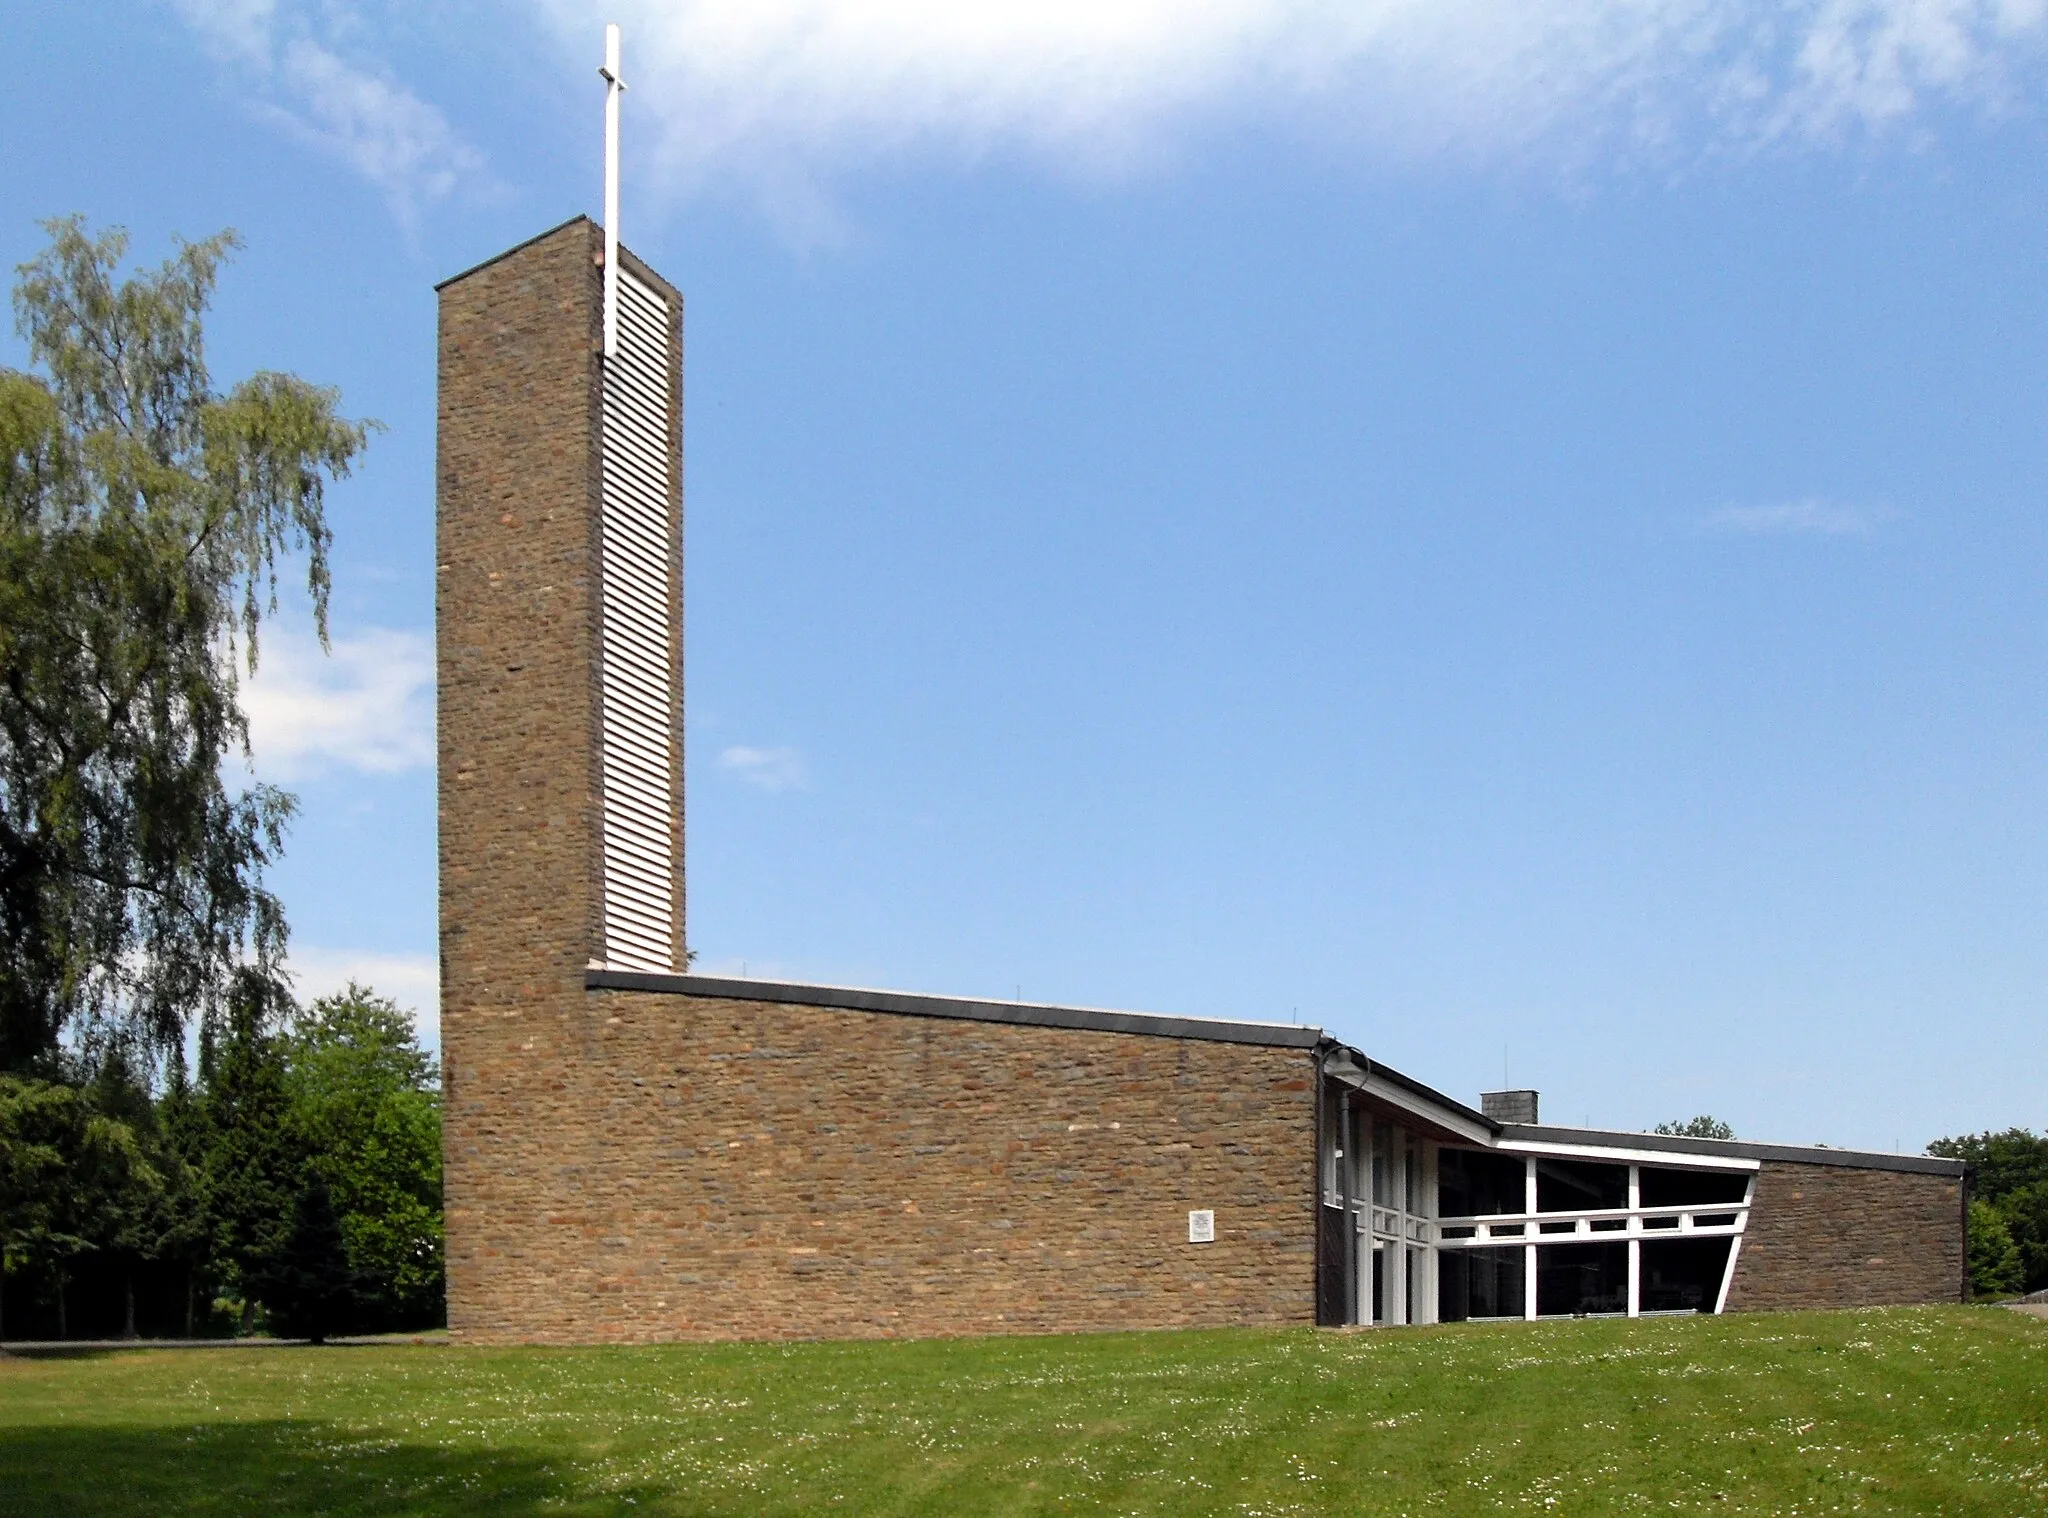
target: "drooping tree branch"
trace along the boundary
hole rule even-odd
[[[221,395],[213,390],[204,355],[204,317],[221,263],[238,244],[232,233],[181,246],[160,268],[118,277],[128,240],[117,228],[94,237],[77,217],[48,223],[50,246],[20,270],[13,305],[37,373],[0,370],[0,1068],[21,1068],[46,1056],[65,1029],[101,1024],[161,1048],[176,1044],[189,1020],[216,1012],[242,974],[273,974],[286,937],[282,907],[262,884],[294,805],[287,795],[262,786],[231,795],[221,765],[248,740],[236,682],[240,662],[254,670],[260,625],[277,611],[281,565],[298,559],[323,645],[330,584],[324,490],[359,457],[371,425],[341,416],[337,394],[289,375],[261,372]]]

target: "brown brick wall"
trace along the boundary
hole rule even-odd
[[[450,1162],[469,1182],[450,1204],[451,1324],[460,1340],[561,1342],[1025,1332],[1313,1321],[1311,1052],[666,994],[581,992],[518,1014],[518,1034],[471,1055],[452,1105]],[[1217,1243],[1187,1244],[1187,1211],[1216,1210]]]
[[[463,1341],[553,1341],[963,1333],[1312,1321],[1315,1313],[1314,1121],[1307,1051],[636,991],[586,991],[583,973],[599,943],[601,871],[596,726],[601,232],[579,220],[454,281],[441,290],[437,574],[442,1003],[450,1328]],[[1774,1162],[1766,1164],[1729,1303],[1733,1309],[1955,1300],[1963,1277],[1958,1182],[1946,1177]],[[1218,1242],[1186,1243],[1187,1210],[1216,1209]]]
[[[1766,1160],[1760,1174],[1727,1305],[1730,1311],[1918,1304],[1961,1300],[1964,1271],[1960,1179],[1948,1176]]]
[[[453,281],[440,290],[437,491],[437,606],[440,929],[450,1310],[457,1323],[469,1312],[480,1259],[462,1220],[477,1215],[503,1128],[493,1104],[500,1094],[470,1080],[472,1070],[507,1070],[507,1054],[582,1003],[582,974],[598,940],[600,860],[596,671],[602,236],[593,224],[579,219]]]
[[[1307,1051],[584,988],[583,972],[599,942],[601,873],[596,725],[601,232],[579,220],[449,283],[441,289],[437,568],[442,1004],[450,1325],[461,1340],[632,1340],[1068,1329],[1311,1320],[1313,1112]],[[1187,1245],[1186,1211],[1216,1208],[1218,1243]]]

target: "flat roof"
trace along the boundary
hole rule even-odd
[[[1863,1169],[1960,1176],[1966,1168],[1962,1161],[1924,1155],[1909,1155],[1835,1148],[1821,1145],[1803,1146],[1741,1140],[1725,1140],[1546,1125],[1509,1123],[1501,1125],[1501,1140],[1668,1152],[1675,1155],[1716,1156]]]
[[[631,991],[708,998],[748,1000],[885,1014],[1128,1034],[1284,1048],[1313,1049],[1325,1040],[1321,1028],[1296,1024],[1166,1015],[1122,1010],[975,999],[873,989],[591,968],[585,974],[586,989]]]

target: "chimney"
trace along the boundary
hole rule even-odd
[[[1486,1117],[1505,1124],[1536,1124],[1538,1120],[1538,1091],[1524,1089],[1481,1093],[1481,1111]]]

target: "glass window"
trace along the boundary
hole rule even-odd
[[[1700,1171],[1644,1167],[1640,1171],[1640,1203],[1645,1208],[1681,1207],[1742,1203],[1746,1197],[1749,1178],[1748,1172]]]
[[[1349,1199],[1356,1204],[1366,1195],[1365,1189],[1369,1182],[1366,1153],[1370,1142],[1370,1118],[1366,1113],[1348,1109],[1343,1177]]]
[[[1521,1318],[1525,1313],[1524,1252],[1520,1246],[1501,1248],[1482,1248],[1439,1251],[1439,1320],[1449,1322],[1494,1318]]]
[[[1335,1204],[1339,1193],[1340,1185],[1339,1167],[1343,1157],[1347,1125],[1347,1116],[1343,1103],[1342,1088],[1330,1082],[1325,1089],[1332,1094],[1331,1098],[1335,1105],[1324,1139],[1324,1145],[1321,1156],[1321,1170],[1323,1195],[1326,1203]]]
[[[1542,1245],[1537,1250],[1537,1281],[1538,1315],[1545,1317],[1627,1313],[1628,1249],[1626,1242]]]
[[[1392,1195],[1392,1179],[1390,1167],[1394,1131],[1391,1123],[1376,1120],[1372,1126],[1372,1198],[1375,1206],[1388,1207],[1395,1205]]]
[[[1674,1239],[1643,1242],[1640,1247],[1640,1309],[1645,1312],[1688,1311],[1711,1313],[1715,1310],[1732,1243],[1729,1237],[1706,1239]]]
[[[1628,1169],[1625,1165],[1541,1158],[1536,1161],[1538,1210],[1546,1212],[1579,1211],[1625,1208],[1628,1204]]]
[[[1438,1170],[1439,1215],[1446,1217],[1522,1214],[1526,1205],[1525,1161],[1519,1156],[1446,1147],[1439,1151]]]

